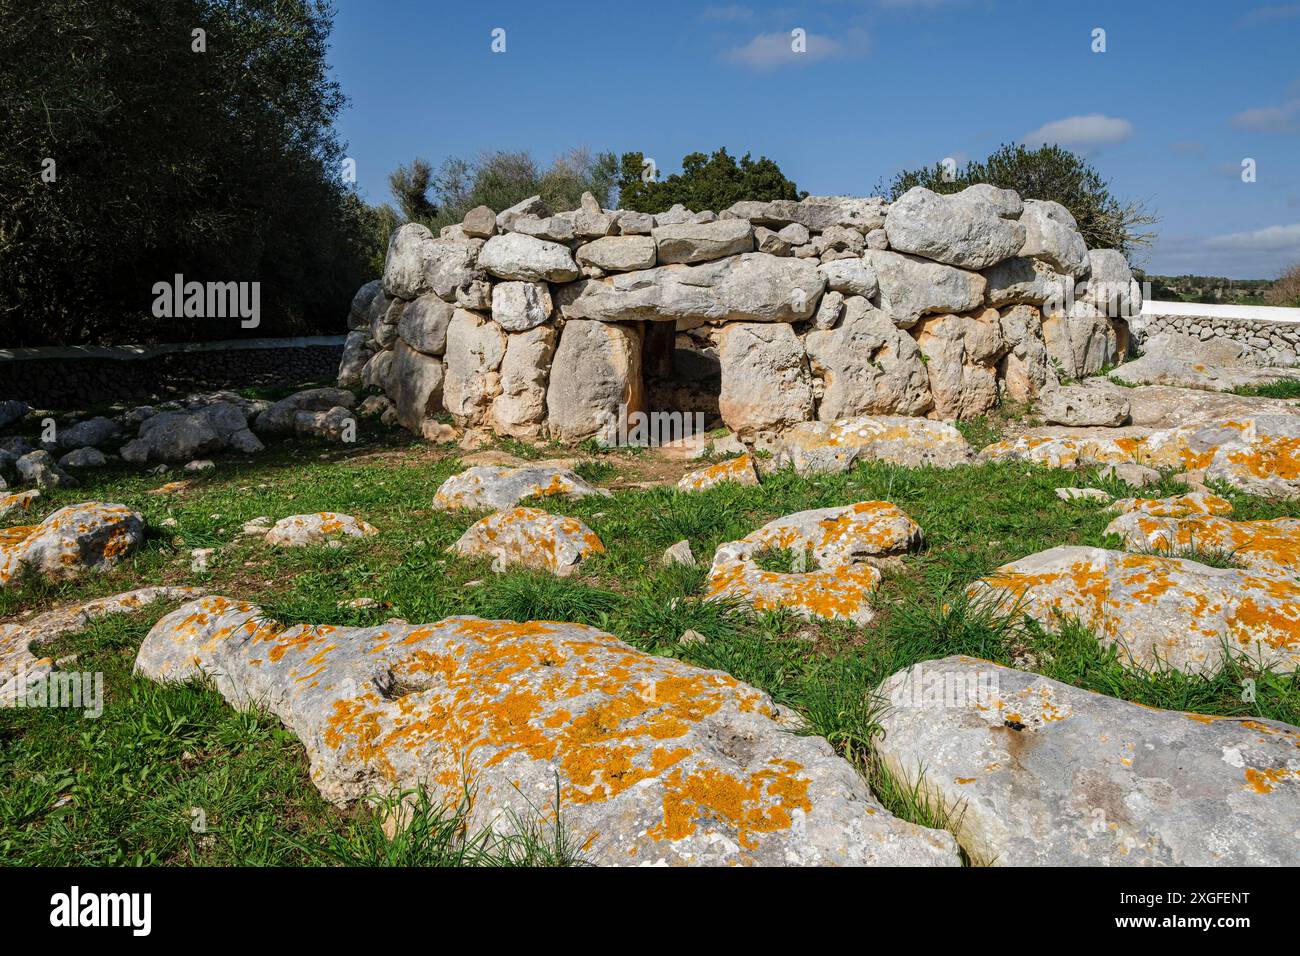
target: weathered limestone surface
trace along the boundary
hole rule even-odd
[[[620,407],[629,412],[640,410],[643,404],[643,388],[641,374],[641,334],[638,328],[600,322],[571,319],[565,323],[553,361],[547,396],[547,416],[552,436],[565,441],[577,441],[606,434],[612,423],[618,422]]]
[[[1217,515],[1195,514],[1180,516],[1161,516],[1135,509],[1117,518],[1107,526],[1104,533],[1118,535],[1129,549],[1181,556],[1196,560],[1199,553],[1216,553],[1229,557],[1234,563],[1257,571],[1273,572],[1292,577],[1300,575],[1300,519],[1294,518],[1248,521],[1235,521]]]
[[[1255,718],[1221,718],[1143,707],[1025,672],[965,656],[923,662],[894,675],[881,686],[881,695],[894,704],[883,716],[876,750],[900,782],[921,788],[957,822],[956,837],[975,862],[1007,866],[1293,866],[1300,857],[1300,728]]]
[[[361,538],[378,534],[378,529],[359,519],[347,514],[327,512],[288,516],[276,522],[265,536],[265,543],[279,547],[304,547],[323,544],[345,538]]]
[[[839,421],[802,423],[786,431],[777,447],[778,464],[789,465],[802,474],[821,472],[835,473],[850,470],[856,461],[884,461],[911,467],[929,466],[951,467],[972,462],[975,453],[957,429],[941,422],[898,416],[875,416],[844,419]]]
[[[790,326],[785,324],[730,323],[719,334],[718,354],[723,369],[722,392],[719,398],[719,411],[728,428],[741,435],[752,435],[781,428],[810,418],[814,407],[811,376],[802,344]]]
[[[1115,646],[1121,660],[1147,670],[1166,666],[1192,673],[1216,671],[1223,661],[1225,650],[1288,673],[1300,663],[1300,581],[1269,572],[1210,567],[1190,560],[1085,547],[1056,547],[1007,564],[968,588],[969,595],[1026,613],[1049,631],[1057,630],[1065,619],[1076,618],[1105,644]]]
[[[136,661],[139,674],[172,682],[205,673],[235,706],[268,706],[307,747],[313,781],[327,799],[343,805],[368,795],[425,785],[450,807],[472,792],[468,824],[474,832],[491,825],[499,832],[554,827],[538,809],[560,804],[564,827],[588,862],[607,865],[854,864],[956,865],[959,861],[951,835],[901,822],[878,805],[859,774],[820,738],[789,734],[768,696],[720,672],[701,670],[672,659],[643,653],[592,627],[554,622],[518,623],[457,616],[434,624],[352,628],[277,624],[252,605],[210,597],[167,615],[149,632]]]
[[[690,472],[678,481],[677,488],[683,491],[704,491],[724,483],[755,486],[760,484],[753,457],[746,453],[734,458]]]

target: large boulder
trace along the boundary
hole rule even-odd
[[[144,538],[145,522],[140,514],[122,505],[90,502],[68,506],[58,510],[36,525],[13,527],[0,531],[0,587],[7,587],[16,583],[23,569],[54,580],[68,579],[89,571],[107,570],[135,552]]]
[[[1140,316],[1143,297],[1141,287],[1133,278],[1131,269],[1123,253],[1112,249],[1093,250],[1088,253],[1088,278],[1082,284],[1082,298],[1110,318],[1128,318]]]
[[[1178,467],[1191,471],[1203,470],[1207,481],[1221,481],[1244,492],[1270,498],[1300,498],[1300,415],[1272,413],[1215,422],[1189,424],[1153,433],[1143,441],[1140,453],[1142,462],[1160,467]]]
[[[1115,647],[1121,661],[1147,670],[1166,666],[1191,673],[1214,673],[1224,664],[1225,654],[1244,655],[1261,665],[1290,673],[1300,661],[1300,584],[1295,579],[1232,568],[1214,568],[1190,560],[1069,545],[1051,549],[1008,563],[969,587],[969,596],[1030,616],[1048,631],[1057,631],[1072,617],[1092,631],[1103,645]]]
[[[854,295],[869,298],[877,294],[878,288],[878,280],[871,265],[864,259],[855,257],[835,260],[818,265],[818,271],[827,279],[827,286],[830,290],[847,295]]]
[[[117,422],[102,416],[96,416],[77,423],[57,431],[57,445],[61,450],[77,449],[85,447],[101,448],[121,439],[123,432],[121,426]]]
[[[579,519],[551,514],[540,509],[527,507],[516,507],[509,510],[496,512],[471,525],[450,549],[461,556],[473,558],[491,558],[493,571],[503,571],[510,567],[519,566],[543,570],[562,577],[572,574],[582,560],[605,553],[604,545],[593,531]]]
[[[912,256],[886,250],[867,249],[863,257],[877,277],[880,299],[880,307],[891,314],[896,324],[904,328],[914,325],[921,315],[929,313],[963,313],[978,308],[983,302],[986,283],[982,275]]]
[[[411,301],[426,293],[433,293],[447,301],[454,301],[456,289],[482,276],[475,262],[480,252],[481,240],[435,238],[426,227],[417,223],[407,223],[395,230],[390,237],[383,279],[383,290],[388,296]]]
[[[1040,306],[1047,302],[1064,303],[1073,293],[1075,277],[1060,274],[1043,260],[1016,256],[1006,260],[981,272],[986,281],[985,293],[987,304],[999,308],[1010,305],[1024,304]]]
[[[260,451],[265,447],[249,429],[244,412],[238,406],[225,402],[218,402],[193,411],[161,413],[145,420],[140,427],[137,438],[123,446],[120,453],[125,461],[135,464],[154,462],[184,462],[225,450],[249,453]]]
[[[1061,377],[1078,379],[1097,374],[1118,362],[1127,348],[1126,329],[1123,322],[1114,322],[1089,302],[1079,300],[1067,309],[1045,309],[1041,321],[1044,341],[1050,361]]]
[[[47,451],[37,450],[26,453],[16,460],[15,466],[19,479],[23,482],[46,490],[63,487],[75,487],[78,483],[74,478],[67,474]]]
[[[398,333],[403,341],[413,349],[424,354],[438,356],[444,353],[446,346],[446,334],[456,307],[433,294],[426,294],[405,305],[398,322]]]
[[[722,375],[718,409],[728,428],[739,435],[753,435],[810,419],[814,412],[811,376],[802,343],[788,324],[732,322],[722,327],[717,336]]]
[[[443,410],[443,392],[446,373],[443,363],[439,358],[418,352],[400,340],[392,351],[383,353],[371,361],[387,358],[376,372],[375,384],[382,388],[392,403],[398,423],[403,427],[420,435],[425,421],[433,418]]]
[[[688,223],[660,226],[653,229],[651,235],[656,245],[658,262],[662,265],[675,263],[695,264],[753,251],[754,247],[753,229],[746,220],[733,219],[702,223]]]
[[[1145,707],[968,656],[921,662],[885,681],[879,692],[892,706],[884,712],[875,751],[902,787],[924,793],[952,819],[956,837],[973,862],[1007,866],[1294,866],[1300,821],[1300,728],[1257,718],[1225,718]]]
[[[478,256],[478,264],[492,275],[502,279],[536,282],[544,281],[562,283],[578,279],[581,273],[570,251],[566,246],[519,233],[509,233],[495,236],[487,240]]]
[[[371,316],[371,307],[376,297],[383,294],[383,279],[375,279],[362,285],[357,291],[351,301],[348,318],[348,330],[355,330],[369,328]]]
[[[478,425],[484,420],[493,401],[500,393],[499,369],[505,355],[507,336],[499,324],[468,310],[456,309],[448,328],[445,358],[445,377],[443,385],[443,405],[460,425]]]
[[[546,323],[551,318],[553,306],[548,287],[545,282],[504,281],[493,284],[491,296],[491,312],[493,320],[508,332],[524,332]]]
[[[371,337],[368,330],[355,330],[348,333],[345,342],[337,378],[338,388],[355,388],[361,384],[363,370],[377,350],[377,345]]]
[[[902,416],[865,416],[834,421],[801,423],[788,430],[777,445],[777,464],[792,466],[800,474],[847,472],[858,461],[883,461],[911,468],[927,466],[944,468],[971,463],[974,452],[959,431],[949,424],[926,419]]]
[[[984,269],[1019,253],[1026,241],[1026,227],[1016,220],[1004,217],[1007,207],[990,201],[983,190],[967,190],[951,195],[941,195],[918,185],[909,190],[890,206],[884,225],[891,248],[956,267],[975,270]]]
[[[1088,250],[1073,215],[1062,205],[1053,201],[1029,199],[1024,201],[1024,210],[1019,220],[1026,228],[1026,239],[1017,255],[1043,261],[1057,273],[1073,277],[1087,275],[1090,268]]]
[[[6,428],[22,420],[30,410],[30,406],[25,402],[13,399],[0,400],[0,429]]]
[[[926,368],[915,340],[905,331],[898,329],[887,313],[873,307],[863,297],[851,296],[844,302],[844,317],[834,329],[809,332],[803,339],[812,375],[822,388],[816,416],[824,421],[869,414],[922,415],[933,407]]]
[[[536,438],[542,433],[546,416],[546,394],[558,333],[553,325],[542,325],[524,332],[509,334],[499,373],[500,392],[492,402],[490,420],[493,429],[499,433],[521,438]]]
[[[574,255],[579,265],[593,267],[608,272],[624,272],[651,268],[656,264],[657,250],[655,240],[645,235],[619,235],[599,238],[578,247]]]
[[[570,318],[564,325],[551,367],[551,375],[546,397],[547,427],[552,438],[573,443],[593,436],[612,440],[612,431],[620,417],[620,406],[628,412],[641,411],[643,400],[641,365],[641,334],[639,328]]]
[[[1007,345],[1002,335],[1000,317],[995,309],[987,309],[982,312],[965,315],[943,315],[924,317],[912,331],[917,346],[924,357],[934,416],[944,420],[972,418],[983,415],[997,405],[999,398],[997,373],[999,362],[1007,351]]]
[[[550,216],[549,209],[539,195],[534,195],[502,211],[496,215],[496,227],[498,232],[506,232],[515,228],[518,221],[526,217],[535,219],[540,218],[544,219]]]
[[[279,625],[256,606],[210,597],[165,616],[144,640],[135,667],[142,676],[173,682],[212,674],[217,691],[238,707],[261,701],[302,741],[312,766],[311,780],[328,800],[342,805],[370,795],[428,787],[437,806],[466,806],[468,832],[530,833],[556,822],[538,818],[542,808],[560,805],[564,830],[587,862],[609,865],[958,864],[951,835],[902,822],[876,803],[860,774],[821,738],[788,734],[768,696],[724,674],[638,651],[613,636],[583,625],[555,622],[511,622],[457,616],[432,624],[392,624],[366,629]]]
[[[722,218],[748,219],[752,224],[778,228],[796,223],[813,232],[821,233],[834,227],[852,228],[864,233],[882,227],[886,220],[886,205],[881,197],[809,196],[802,200],[740,201],[725,210]]]
[[[579,283],[559,289],[560,312],[567,318],[606,321],[694,321],[799,322],[813,317],[826,282],[813,262],[758,253],[748,253],[713,262],[692,266],[663,266]]]
[[[1011,403],[1025,405],[1037,398],[1047,385],[1049,376],[1048,357],[1042,334],[1041,315],[1037,308],[1029,305],[1016,305],[999,311],[999,320],[1002,336],[1007,345],[1007,351],[1000,364],[999,375],[1004,399]]]

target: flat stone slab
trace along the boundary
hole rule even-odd
[[[513,507],[526,498],[560,496],[579,498],[588,495],[609,493],[591,485],[570,470],[548,466],[501,467],[495,466],[474,466],[445,480],[434,496],[434,507],[443,510],[505,510]]]
[[[1294,866],[1300,858],[1300,728],[1255,718],[1221,718],[1145,707],[981,660],[956,656],[921,663],[890,677],[880,691],[893,705],[883,718],[875,749],[897,778],[914,787],[923,775],[926,794],[949,810],[959,842],[975,862],[1011,866]]]
[[[39,574],[56,580],[74,577],[88,571],[106,570],[123,560],[138,548],[144,537],[145,522],[140,514],[122,505],[88,502],[69,506],[58,510],[36,525],[18,526],[0,530],[0,587],[14,585],[24,565]]]
[[[1128,434],[1111,438],[1097,435],[1025,435],[997,442],[980,451],[980,459],[988,461],[1026,461],[1051,467],[1069,468],[1085,465],[1110,465],[1130,462],[1153,467],[1204,472],[1206,480],[1219,480],[1246,493],[1275,498],[1300,498],[1300,416],[1271,414],[1239,419],[1186,425],[1146,434]]]
[[[379,534],[378,530],[364,521],[348,514],[328,512],[289,516],[279,520],[270,528],[265,537],[266,543],[278,547],[305,547],[325,544],[345,538],[361,538]]]
[[[723,483],[733,483],[743,485],[758,486],[759,480],[753,457],[747,453],[691,472],[678,481],[677,488],[683,491],[704,491]]]
[[[582,560],[605,552],[605,547],[597,535],[586,525],[576,518],[554,515],[537,508],[518,507],[489,515],[473,524],[451,548],[456,553],[470,558],[489,557],[493,558],[493,570],[501,571],[510,566],[522,566],[545,570],[560,576],[570,575]]]
[[[1120,536],[1126,548],[1142,551],[1163,552],[1196,560],[1195,552],[1217,552],[1231,557],[1234,562],[1257,571],[1293,576],[1300,575],[1300,519],[1295,518],[1249,521],[1236,521],[1217,515],[1197,514],[1180,517],[1163,517],[1135,510],[1117,518],[1107,526],[1104,533]]]
[[[849,470],[858,461],[884,461],[908,467],[930,466],[943,468],[970,463],[975,454],[958,429],[945,423],[907,416],[862,416],[834,421],[798,423],[783,434],[777,447],[777,465],[791,465],[799,474],[820,473],[839,473]]]
[[[1110,510],[1124,514],[1139,513],[1151,516],[1176,518],[1197,515],[1216,515],[1229,514],[1232,510],[1231,502],[1217,495],[1204,492],[1191,492],[1186,494],[1157,499],[1141,498],[1131,498],[1119,499],[1112,504]]]
[[[50,675],[56,663],[52,658],[40,654],[40,646],[66,634],[81,630],[92,621],[110,615],[131,612],[155,602],[198,598],[203,594],[202,589],[189,587],[146,587],[111,596],[57,608],[20,622],[0,624],[0,707],[13,707],[30,680]]]
[[[136,672],[156,680],[183,681],[204,673],[234,706],[265,705],[303,742],[310,760],[312,780],[325,797],[340,806],[372,794],[427,785],[436,801],[454,807],[469,798],[468,826],[473,833],[490,824],[500,833],[551,828],[550,812],[557,803],[566,834],[587,862],[606,865],[825,865],[957,865],[959,860],[951,834],[904,823],[878,804],[860,775],[821,738],[789,733],[769,697],[727,675],[641,652],[595,628],[560,622],[509,622],[457,616],[433,624],[351,628],[278,624],[253,605],[211,596],[167,615],[150,631],[137,657]]]
[[[1235,388],[1254,387],[1300,378],[1300,370],[1271,367],[1256,367],[1244,365],[1226,365],[1184,360],[1173,356],[1148,354],[1117,367],[1108,373],[1109,377],[1117,381],[1133,385],[1153,385],[1179,387],[1230,393]]]
[[[1225,649],[1282,672],[1292,672],[1300,661],[1300,582],[1250,570],[1210,567],[1190,560],[1085,547],[1057,547],[1006,564],[966,589],[970,597],[991,599],[1001,607],[1028,615],[1049,631],[1057,631],[1067,618],[1077,618],[1104,646],[1115,645],[1120,661],[1149,670],[1165,665],[1188,673],[1213,672],[1223,664]]]

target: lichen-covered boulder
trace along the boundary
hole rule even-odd
[[[580,520],[571,517],[554,515],[537,508],[517,507],[508,510],[496,512],[476,522],[452,545],[451,550],[463,556],[473,558],[491,557],[493,570],[500,571],[515,565],[548,571],[558,576],[567,576],[577,569],[579,562],[592,556],[605,553],[604,545],[596,534]]]
[[[1159,516],[1133,510],[1117,518],[1106,527],[1105,533],[1119,536],[1127,549],[1171,554],[1196,560],[1197,553],[1217,553],[1231,558],[1233,563],[1259,571],[1274,572],[1290,576],[1300,575],[1300,519],[1291,518],[1251,521],[1235,521],[1215,515],[1196,514],[1177,517]]]
[[[361,538],[379,534],[377,529],[364,521],[347,514],[330,512],[321,512],[286,517],[276,522],[265,536],[266,543],[278,547],[304,547],[323,544],[348,538]]]
[[[1185,494],[1158,499],[1138,498],[1119,499],[1111,505],[1111,510],[1124,514],[1137,513],[1158,517],[1178,518],[1196,515],[1223,515],[1232,512],[1232,502],[1217,495],[1205,492],[1191,492]]]
[[[1185,559],[1074,546],[1053,548],[1007,564],[970,586],[968,595],[1030,616],[1050,632],[1072,617],[1091,630],[1103,645],[1114,645],[1122,662],[1146,669],[1167,666],[1190,673],[1213,672],[1223,663],[1225,652],[1244,655],[1264,666],[1290,673],[1300,662],[1300,582],[1269,573],[1228,568],[1214,568]]]
[[[785,431],[777,447],[777,465],[790,465],[800,474],[845,472],[858,461],[883,461],[910,467],[950,467],[970,463],[975,453],[957,429],[945,423],[901,416],[875,416],[844,419],[836,421],[803,423]]]
[[[1145,707],[981,660],[956,656],[919,663],[890,677],[879,690],[892,705],[884,714],[875,750],[898,781],[920,790],[950,813],[957,839],[975,863],[1009,866],[1294,866],[1300,853],[1300,728],[1265,719],[1216,717]]]
[[[1109,437],[1033,435],[1001,440],[985,447],[978,455],[982,461],[1023,461],[1055,468],[1072,468],[1084,465],[1106,465],[1136,462],[1141,454],[1142,438],[1133,436]]]
[[[37,489],[30,489],[25,491],[9,494],[0,494],[0,518],[4,518],[12,512],[27,512],[33,509],[37,500],[41,499],[41,491]]]
[[[578,498],[594,494],[604,495],[609,493],[593,486],[570,470],[546,465],[513,468],[501,466],[474,466],[445,480],[434,496],[433,507],[442,510],[508,510],[526,498],[559,496]]]
[[[747,453],[691,472],[681,478],[677,484],[678,490],[690,492],[704,491],[724,483],[757,486],[759,481],[753,457]]]
[[[45,577],[57,580],[71,578],[86,572],[105,570],[121,562],[138,548],[144,537],[145,522],[140,514],[122,505],[89,502],[63,507],[35,525],[11,527],[0,531],[0,588],[14,584],[24,566]]]
[[[1247,493],[1268,497],[1283,498],[1300,498],[1300,416],[1288,414],[1265,414],[1240,419],[1181,426],[1151,434],[1142,444],[1142,463],[1160,466],[1174,466],[1189,470],[1204,470],[1207,481],[1218,480]]]
[[[956,865],[958,858],[951,835],[901,822],[878,805],[860,775],[821,738],[787,733],[769,697],[725,674],[641,652],[592,627],[558,622],[509,622],[457,616],[434,624],[351,628],[278,624],[250,605],[209,597],[163,617],[143,642],[135,668],[144,676],[171,682],[210,674],[219,692],[238,707],[256,703],[269,707],[304,744],[311,764],[311,780],[335,804],[422,785],[449,808],[465,804],[470,831],[531,832],[555,828],[545,809],[558,805],[564,831],[585,861],[605,865],[830,864]]]
[[[868,562],[899,554],[918,546],[921,540],[921,529],[902,510],[887,502],[869,501],[841,507],[804,511],[773,520],[741,539],[720,545],[713,556],[705,599],[736,601],[760,610],[787,609],[806,618],[846,619],[861,626],[874,618],[871,597],[880,579],[880,572]],[[758,563],[761,554],[776,551],[794,552],[796,565],[788,572],[763,569]]]

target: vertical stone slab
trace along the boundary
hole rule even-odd
[[[550,436],[561,441],[580,441],[606,432],[610,424],[618,421],[621,405],[629,412],[643,410],[643,390],[641,368],[642,339],[639,327],[591,320],[571,319],[564,324],[554,358],[546,397],[547,425]]]
[[[814,405],[811,377],[803,345],[789,324],[747,323],[736,322],[725,325],[718,336],[722,378],[719,408],[725,424],[737,433],[747,436],[784,427],[813,417]]]

